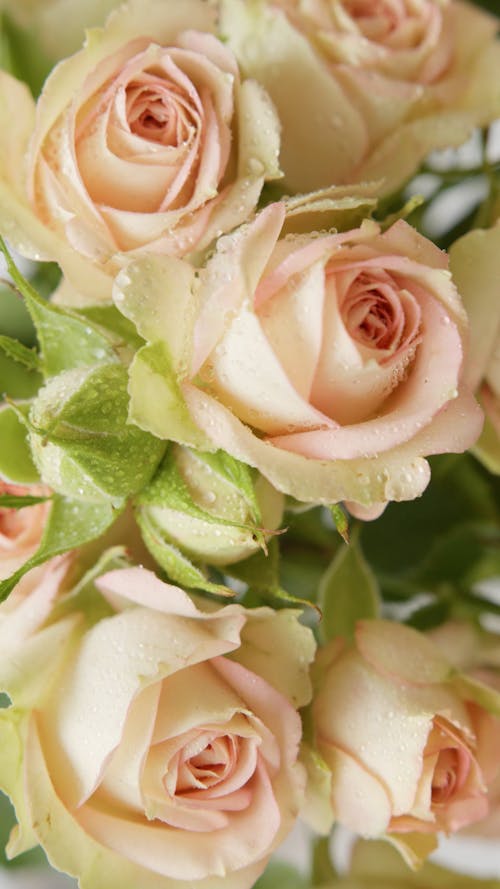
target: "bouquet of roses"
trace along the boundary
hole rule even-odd
[[[495,156],[494,121],[500,118],[500,46],[494,0],[489,11],[467,0],[132,0],[120,6],[115,0],[2,0],[0,47],[0,246],[5,262],[0,298],[0,782],[16,810],[6,854],[9,859],[40,845],[54,867],[78,878],[81,889],[227,889],[282,889],[500,885],[453,874],[425,861],[442,836],[460,831],[497,839],[500,830],[500,607],[491,579],[500,574],[500,173]],[[302,875],[268,860],[300,817],[314,833],[311,873]],[[342,824],[358,837],[348,871],[339,875],[327,849],[333,825]]]

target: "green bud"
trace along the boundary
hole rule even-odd
[[[44,482],[57,492],[66,496],[90,502],[109,502],[119,506],[126,497],[140,490],[151,478],[164,452],[166,444],[128,422],[127,370],[120,364],[109,364],[95,367],[87,367],[70,370],[53,377],[39,392],[32,405],[29,421],[30,429],[29,440],[34,460]]]
[[[160,540],[168,547],[174,546],[192,559],[217,565],[226,565],[245,559],[266,545],[266,541],[281,523],[284,501],[283,495],[275,490],[264,477],[220,451],[215,454],[201,453],[187,447],[175,444],[170,446],[165,460],[152,481],[141,494],[138,503],[138,520],[147,522],[149,530],[154,529],[157,548]]]

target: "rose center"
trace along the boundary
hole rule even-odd
[[[455,791],[458,779],[459,764],[459,756],[457,750],[452,748],[443,750],[440,752],[434,773],[432,783],[432,802],[437,804],[447,801]]]
[[[191,755],[189,749],[185,751],[185,756],[179,768],[176,791],[177,794],[188,793],[196,789],[207,789],[216,785],[225,779],[238,757],[238,740],[231,736],[223,736],[210,740],[202,750]]]
[[[399,346],[404,329],[405,321],[399,298],[391,281],[372,281],[367,275],[360,275],[351,286],[342,305],[342,315],[345,327],[352,339],[371,349],[394,350]]]
[[[360,30],[369,40],[381,40],[392,33],[404,20],[408,16],[404,0],[344,0],[344,5],[349,14],[356,22]]]
[[[133,81],[126,88],[126,114],[129,127],[132,133],[149,141],[177,147],[187,140],[190,122],[189,105],[179,91],[175,84],[151,76],[146,83]]]

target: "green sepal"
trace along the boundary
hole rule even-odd
[[[6,259],[8,271],[16,287],[23,297],[36,329],[40,348],[40,367],[45,377],[51,377],[69,369],[119,361],[108,338],[94,325],[88,319],[81,319],[74,313],[59,307],[43,299],[17,268],[2,238],[0,238],[0,248]]]
[[[4,600],[28,571],[58,555],[77,548],[88,542],[101,536],[114,521],[119,512],[108,503],[87,503],[56,495],[52,499],[52,506],[40,545],[32,557],[28,560],[10,577],[0,582],[0,601]]]
[[[41,503],[51,499],[50,497],[40,496],[24,495],[0,494],[0,508],[9,509],[20,509]]]
[[[175,546],[167,541],[163,531],[157,528],[155,524],[147,514],[138,512],[137,519],[144,541],[149,551],[171,580],[182,587],[201,590],[218,596],[233,596],[234,592],[225,585],[210,582],[200,570]]]
[[[352,637],[358,620],[378,617],[379,605],[379,594],[377,581],[363,555],[355,537],[349,545],[344,544],[336,554],[320,582],[318,597],[318,603],[323,615],[323,619],[319,629],[325,642],[337,636]]]
[[[157,472],[151,481],[141,492],[136,502],[141,506],[151,505],[166,508],[189,515],[209,524],[250,530],[259,544],[265,548],[265,538],[262,530],[245,523],[233,521],[211,513],[198,506],[192,499],[187,485],[183,479],[175,460],[173,450],[170,448]],[[250,471],[244,473],[245,466],[219,450],[214,455],[196,451],[196,458],[204,462],[226,480],[236,487],[249,505],[254,515],[261,517],[251,479]]]
[[[27,436],[27,429],[21,418],[23,407],[27,412],[29,405],[18,405],[14,406],[8,405],[0,408],[0,440],[2,445],[0,451],[0,476],[10,482],[22,484],[32,484],[39,481],[40,477],[32,458]]]
[[[210,451],[211,444],[195,424],[184,400],[178,379],[165,342],[158,342],[146,345],[138,351],[129,369],[130,378],[129,382],[130,406],[129,419],[139,427],[164,440],[171,440],[194,447],[201,450]]]
[[[127,422],[128,413],[127,370],[120,364],[108,364],[96,367],[71,370],[51,380],[40,392],[33,404],[30,416],[32,450],[44,481],[60,493],[88,500],[110,500],[116,502],[140,490],[149,480],[155,471],[164,453],[165,443]]]
[[[254,523],[261,523],[262,518],[260,508],[256,496],[254,483],[255,479],[255,470],[222,450],[214,452],[198,452],[197,457],[203,461],[217,474],[234,486],[247,502]]]
[[[21,364],[30,371],[38,371],[40,367],[39,357],[36,350],[27,347],[14,338],[0,334],[0,348],[8,357]]]

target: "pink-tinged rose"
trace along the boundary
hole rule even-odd
[[[27,133],[31,135],[25,180],[24,206],[3,210],[4,223],[23,253],[30,253],[28,241],[35,245],[35,253],[57,260],[82,301],[109,299],[113,274],[132,256],[146,251],[188,256],[207,247],[220,234],[243,222],[254,211],[265,179],[278,177],[279,124],[267,93],[254,81],[241,78],[236,60],[230,49],[217,39],[214,6],[201,0],[149,0],[126,5],[113,12],[104,28],[90,30],[84,49],[56,66],[47,81],[34,113],[28,98],[22,101],[12,140],[21,155]],[[4,164],[6,179],[10,174],[11,154],[6,148]],[[13,95],[14,85],[5,77],[3,89],[6,96]],[[21,223],[18,238],[12,229],[15,221]]]
[[[476,391],[486,416],[485,428],[474,450],[491,472],[500,473],[500,307],[499,292],[500,270],[500,222],[488,230],[476,230],[469,233],[453,244],[450,250],[450,264],[453,275],[461,292],[470,323],[470,344],[465,376],[471,388]]]
[[[488,632],[470,623],[452,621],[441,626],[429,634],[433,641],[440,649],[455,667],[496,692],[500,692],[500,636],[492,632]],[[467,834],[475,835],[497,841],[500,829],[500,773],[498,773],[489,787],[489,798],[490,808],[487,817],[467,828]]]
[[[246,889],[254,884],[273,850],[293,825],[303,794],[305,776],[297,758],[302,726],[296,709],[311,698],[308,670],[315,648],[312,632],[299,623],[297,612],[261,608],[251,612],[236,604],[205,613],[180,589],[160,582],[151,572],[136,568],[111,572],[98,579],[97,586],[116,612],[79,635],[51,687],[48,699],[26,719],[22,787],[13,792],[25,835],[33,832],[55,866],[79,878],[81,887],[105,886],[109,889],[223,889]]]
[[[330,801],[333,817],[364,837],[388,836],[411,863],[415,863],[435,848],[437,832],[451,833],[485,818],[489,812],[488,789],[500,769],[500,696],[483,684],[459,673],[430,639],[403,625],[379,620],[359,622],[352,645],[335,639],[319,654],[317,666],[317,692],[312,704],[317,750],[331,771]]]
[[[397,190],[432,150],[462,144],[475,127],[486,125],[500,116],[500,48],[495,39],[498,21],[471,4],[457,0],[296,0],[272,0],[259,6],[239,0],[222,0],[222,27],[244,70],[264,84],[278,110],[283,129],[281,164],[288,188],[304,192],[330,184],[380,179],[383,194]]]
[[[271,204],[250,224],[219,240],[215,254],[196,272],[186,264],[164,258],[133,266],[117,278],[114,298],[120,310],[134,321],[143,337],[154,342],[138,353],[130,370],[131,416],[134,422],[162,438],[225,451],[260,470],[277,489],[308,502],[350,501],[374,514],[384,501],[411,499],[420,494],[429,482],[429,467],[423,455],[467,449],[480,434],[482,415],[461,379],[467,320],[447,267],[447,256],[402,221],[383,233],[375,222],[367,221],[358,229],[340,234],[280,236],[286,216],[283,204]],[[145,291],[153,275],[160,284]],[[177,326],[170,320],[181,314],[185,320]]]
[[[40,543],[45,527],[50,507],[50,500],[19,509],[0,507],[0,580],[7,578],[34,554]],[[49,496],[51,491],[41,486],[24,486],[11,484],[0,480],[0,495],[31,496]]]

